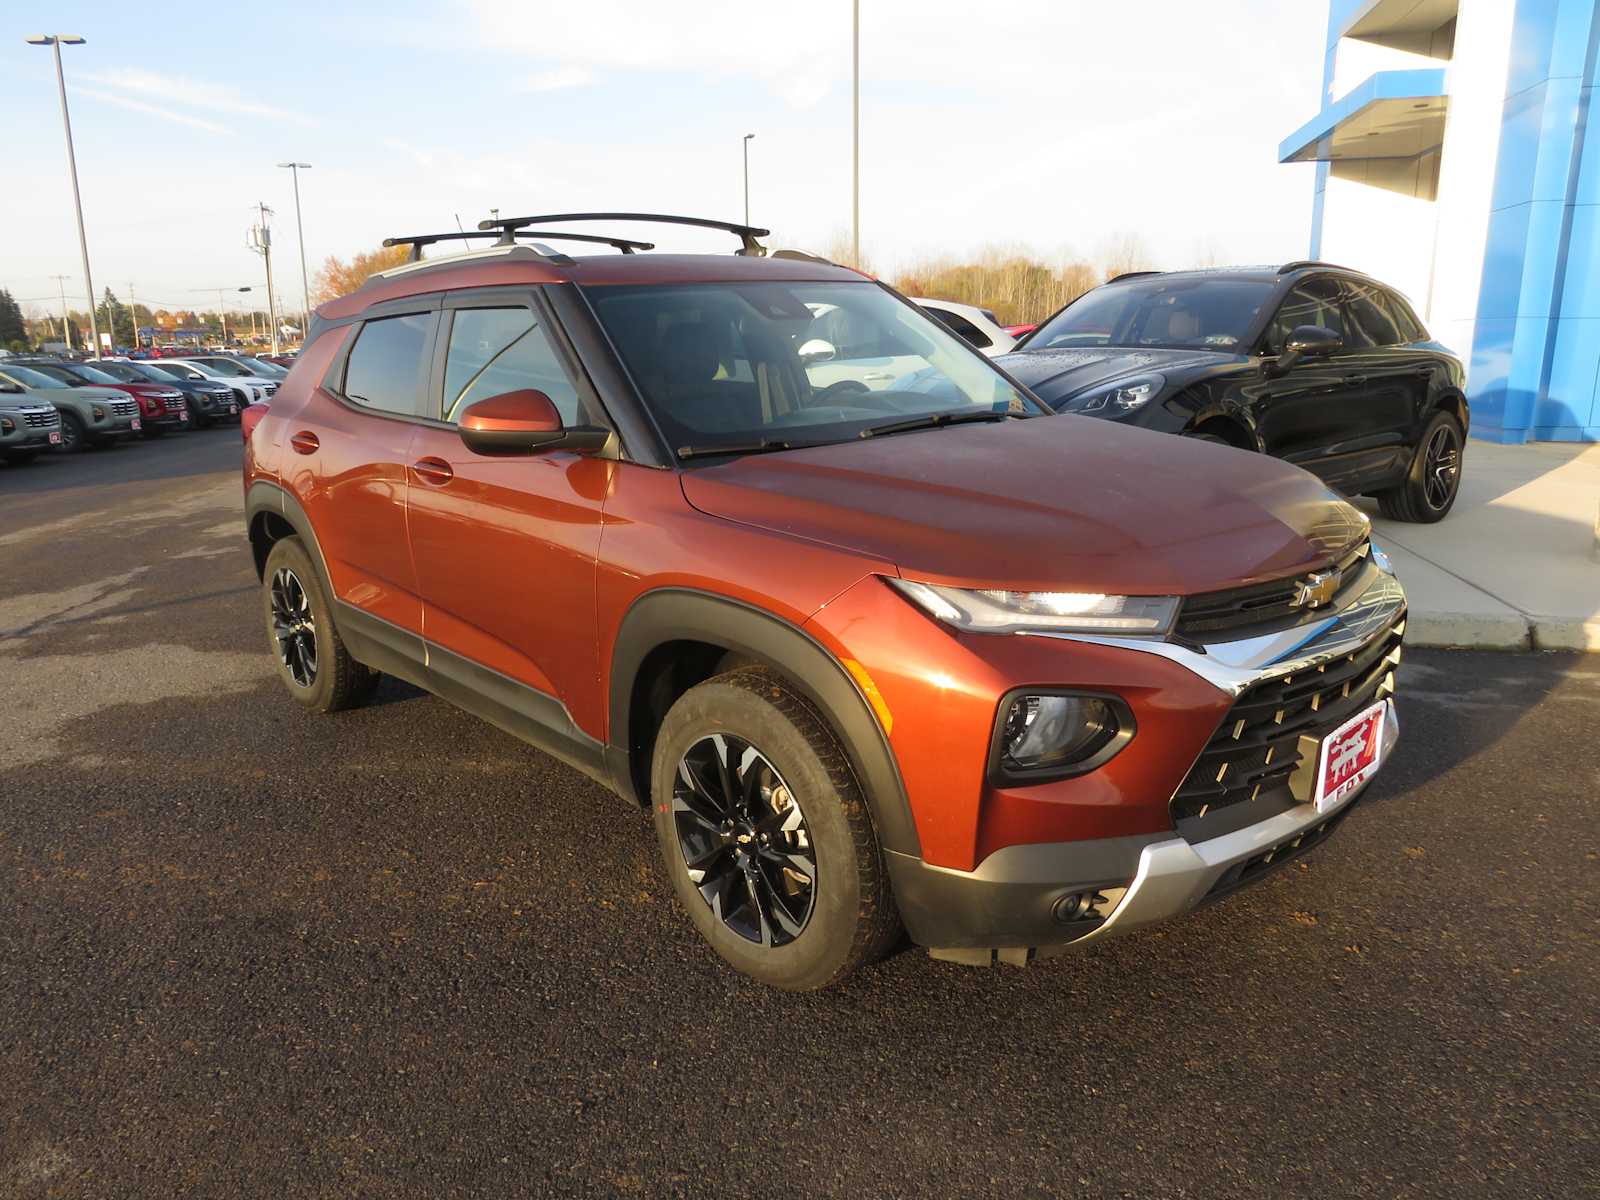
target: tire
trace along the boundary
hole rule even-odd
[[[1186,435],[1191,440],[1207,443],[1226,446],[1230,446],[1233,444],[1226,439],[1217,435],[1206,433],[1191,433]]]
[[[266,629],[280,678],[295,701],[314,712],[327,713],[358,706],[371,697],[380,675],[356,661],[348,652],[336,628],[325,589],[310,558],[298,537],[290,536],[276,542],[269,553],[263,575],[262,606]]]
[[[652,762],[652,810],[664,865],[680,904],[711,947],[734,968],[763,983],[795,992],[827,987],[887,952],[902,930],[868,808],[841,747],[815,711],[775,675],[762,668],[742,668],[696,685],[676,701],[658,730]],[[728,778],[744,802],[718,807],[719,784]],[[716,771],[717,756],[735,760],[731,776]],[[704,873],[698,883],[690,876],[690,857]],[[691,787],[685,771],[705,786]]]
[[[1435,413],[1424,428],[1403,485],[1376,494],[1382,515],[1390,519],[1415,523],[1436,523],[1448,514],[1458,496],[1464,452],[1464,437],[1459,423],[1451,413],[1441,411]]]
[[[64,411],[60,413],[61,440],[57,452],[63,454],[79,453],[87,446],[88,440],[82,420],[74,412]]]

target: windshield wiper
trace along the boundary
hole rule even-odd
[[[1014,418],[1023,419],[1029,414],[984,410],[975,412],[946,411],[872,426],[862,429],[857,436],[862,438],[967,423],[1000,421]]]
[[[699,446],[688,445],[677,448],[676,453],[680,459],[718,455],[745,455],[788,450],[796,447],[793,443],[781,440],[765,440],[754,442]]]

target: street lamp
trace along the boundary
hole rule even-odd
[[[859,206],[859,119],[860,65],[859,43],[860,9],[859,0],[853,0],[852,11],[852,64],[853,68],[852,99],[852,265],[859,269],[861,264]]]
[[[60,49],[62,45],[85,45],[85,38],[75,35],[56,34],[27,36],[26,42],[33,45],[48,46],[53,50],[69,165],[69,170],[74,198],[81,254],[88,296],[88,306],[94,352],[101,353],[94,292],[92,282],[73,143]]]
[[[303,299],[301,337],[303,342],[309,327],[309,297],[308,276],[306,265],[300,199],[298,187],[298,169],[311,169],[312,164],[300,162],[277,163],[279,168],[290,169],[293,177],[298,241],[302,271]]]
[[[748,144],[756,135],[752,133],[747,133],[742,140],[744,163],[744,222],[748,226],[750,222]]]

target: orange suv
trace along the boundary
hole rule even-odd
[[[549,752],[651,812],[676,898],[712,947],[737,969],[782,988],[820,988],[884,952],[904,932],[942,959],[1016,963],[1150,924],[1229,893],[1318,844],[1348,813],[1398,735],[1392,696],[1406,600],[1363,515],[1302,470],[1262,456],[1113,425],[1055,417],[1006,374],[895,292],[855,272],[800,254],[765,255],[754,227],[646,214],[560,214],[484,224],[483,232],[405,238],[414,259],[319,309],[291,375],[245,435],[245,500],[267,631],[288,693],[324,713],[361,703],[384,672],[421,686]],[[735,256],[642,254],[648,243],[547,228],[598,219],[672,222],[728,230],[742,243]],[[495,244],[423,261],[424,245],[480,235]],[[570,256],[551,243],[604,244],[623,252]]]

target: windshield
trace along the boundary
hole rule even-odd
[[[193,368],[173,362],[149,363],[144,369],[153,371],[179,379],[188,380],[206,378],[203,374]]]
[[[72,369],[71,374],[90,383],[99,385],[114,384],[119,382],[117,378],[102,369],[84,364],[77,364]]]
[[[1105,285],[1085,294],[1038,329],[1026,344],[1026,350],[1109,345],[1167,348],[1197,348],[1236,352],[1275,290],[1273,282],[1212,276],[1167,277],[1157,276]]]
[[[283,378],[287,376],[287,370],[275,364],[251,357],[245,357],[239,360],[239,365],[247,368],[255,373],[258,377],[270,379]]]
[[[96,363],[96,370],[116,381],[145,383],[149,381],[149,377],[143,374],[129,364],[110,362]]]
[[[198,364],[207,370],[213,371],[220,375],[235,377],[242,377],[251,374],[246,369],[230,360],[220,359],[197,360]]]
[[[64,389],[68,386],[59,380],[35,370],[18,366],[8,366],[0,373],[0,377],[8,378],[24,386],[43,390]]]
[[[589,287],[585,292],[673,448],[713,454],[717,447],[803,446],[848,440],[870,429],[936,413],[1035,416],[1042,410],[954,334],[872,283],[769,283]]]

